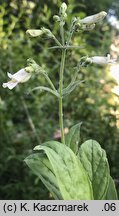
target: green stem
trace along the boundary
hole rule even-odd
[[[59,123],[61,131],[61,139],[62,143],[66,144],[65,143],[64,131],[63,122],[63,107],[62,98],[63,84],[63,78],[64,68],[65,60],[66,50],[62,50],[61,64],[60,69],[60,73],[59,88],[60,97],[59,100]]]
[[[65,44],[64,37],[64,26],[63,21],[61,21],[60,26],[60,33],[62,41],[62,46],[66,45]]]

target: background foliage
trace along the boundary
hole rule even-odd
[[[29,95],[27,92],[34,87],[45,83],[44,78],[39,75],[34,77],[28,82],[11,91],[7,89],[0,88],[0,153],[0,199],[51,199],[50,195],[38,178],[31,173],[22,160],[32,151],[34,146],[38,144],[38,140],[42,142],[53,139],[55,132],[59,129],[58,122],[58,102],[50,94],[35,92]],[[53,45],[53,41],[47,41],[47,39],[39,39],[34,38],[30,39],[24,32],[30,28],[39,28],[43,26],[53,29],[58,38],[59,33],[57,32],[58,26],[53,21],[52,16],[58,12],[58,8],[62,1],[56,0],[37,0],[33,1],[23,0],[8,0],[0,2],[0,68],[1,84],[6,81],[7,77],[6,72],[15,72],[26,65],[26,60],[31,57],[46,69],[56,86],[58,87],[58,75],[60,63],[60,52],[47,48]],[[81,132],[82,142],[91,138],[97,140],[107,152],[111,170],[111,174],[117,183],[119,178],[118,168],[119,166],[119,131],[117,125],[117,117],[115,114],[118,109],[118,100],[111,90],[115,83],[110,74],[109,68],[99,67],[93,65],[88,68],[83,68],[79,75],[79,79],[85,79],[85,82],[68,97],[64,100],[64,115],[65,119],[64,124],[68,128],[79,122],[83,122]],[[69,83],[73,74],[77,61],[84,55],[105,55],[109,52],[109,48],[113,38],[112,37],[115,33],[114,28],[113,30],[106,19],[102,25],[97,26],[92,32],[78,33],[73,39],[74,45],[84,45],[84,49],[70,51],[67,56],[65,74],[65,85]],[[80,0],[67,0],[66,3],[70,4],[69,11],[68,24],[70,22],[72,15],[82,17],[96,13],[102,10],[108,11],[112,6],[113,1],[109,0],[92,1]]]

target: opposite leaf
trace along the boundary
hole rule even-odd
[[[114,181],[110,175],[109,182],[109,184],[107,192],[105,197],[103,198],[106,200],[118,200],[117,191],[116,190]]]
[[[63,97],[67,96],[69,94],[78,86],[83,82],[84,82],[84,80],[82,81],[78,80],[74,82],[73,80],[67,87],[63,89]]]
[[[105,152],[97,142],[93,140],[89,140],[85,142],[84,142],[79,149],[79,157],[84,167],[88,174],[90,180],[92,184],[94,198],[95,200],[99,200],[103,199],[107,191],[107,190],[109,183],[109,168],[107,159],[106,154]]]
[[[37,153],[33,154],[29,156],[25,159],[25,161],[28,166],[33,172],[33,173],[37,175],[48,189],[56,200],[61,200],[62,198],[61,194],[60,193],[56,178],[53,172],[52,167],[50,163],[50,162],[45,154],[41,153]]]
[[[77,123],[79,124],[74,125],[69,131],[67,135],[66,134],[65,142],[68,147],[72,149],[72,151],[76,154],[78,151],[80,139],[80,128],[82,123]]]
[[[55,174],[57,181],[61,194],[64,200],[89,200],[93,199],[91,185],[88,176],[79,160],[70,148],[63,144],[55,141],[51,141],[47,142],[42,145],[36,146],[34,150],[39,150],[42,151],[43,149],[48,158],[52,166],[54,174]]]

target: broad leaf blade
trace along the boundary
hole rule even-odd
[[[50,162],[53,168],[53,171],[56,177],[61,194],[64,200],[89,200],[93,199],[92,190],[91,185],[86,172],[85,171],[81,163],[72,150],[65,145],[61,143],[54,141],[50,141],[48,142],[47,142],[42,145],[36,146],[34,150],[44,150],[45,153],[49,159]]]
[[[33,172],[33,173],[37,175],[48,189],[50,191],[54,198],[59,200],[63,198],[62,197],[60,193],[59,188],[57,184],[57,181],[52,169],[52,167],[49,160],[48,159],[45,154],[41,153],[35,153],[31,155],[26,158],[25,161],[28,166]]]
[[[82,123],[80,123],[75,125],[69,130],[69,131],[65,138],[65,142],[68,147],[71,148],[74,153],[77,153],[78,151],[80,139],[80,128]]]
[[[94,199],[97,200],[102,200],[105,195],[106,194],[109,182],[109,168],[107,159],[106,154],[105,152],[97,142],[93,140],[89,140],[85,142],[84,142],[79,149],[79,157],[84,167],[88,174],[90,180],[92,184]]]
[[[106,200],[118,200],[118,197],[115,185],[114,181],[110,175],[109,182],[109,184],[107,192],[105,197],[103,198]]]

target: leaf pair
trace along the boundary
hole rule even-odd
[[[39,146],[36,146],[34,150],[36,150],[39,152],[33,154],[25,159],[25,161],[32,170],[42,181],[48,189],[52,194],[55,199],[74,200],[89,200],[94,199],[98,200],[107,199],[118,199],[114,183],[111,177],[110,178],[110,173],[107,159],[105,151],[101,147],[97,142],[93,140],[89,140],[83,143],[79,149],[80,135],[80,129],[81,123],[72,127],[69,132],[66,136],[66,145],[59,142],[54,141],[50,141],[43,144]]]
[[[83,82],[84,82],[84,80],[82,81],[78,80],[76,81],[72,81],[67,87],[63,89],[63,97],[68,95],[78,86]]]
[[[56,199],[73,200],[89,200],[93,199],[92,190],[90,182],[86,172],[85,171],[80,161],[73,152],[70,148],[61,143],[54,141],[49,141],[40,146],[36,146],[35,149],[41,152],[43,151],[46,154],[34,154],[26,158],[25,161],[29,167],[33,170],[34,173],[38,175],[43,182],[54,196]]]

